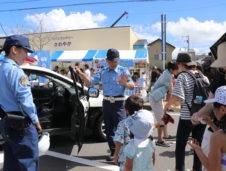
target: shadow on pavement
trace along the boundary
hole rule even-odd
[[[86,159],[91,160],[105,160],[106,156],[107,155],[103,155],[99,156],[101,155],[95,156],[84,156],[78,155],[77,157]]]
[[[56,151],[60,153],[68,154],[70,155],[74,146],[75,145],[76,145],[75,143],[69,136],[65,135],[59,135],[61,136],[57,135],[59,136],[53,136],[50,138],[51,142],[50,151],[53,150],[51,151]],[[101,141],[96,140],[96,138],[92,136],[88,137],[85,137],[83,141],[84,144],[88,144],[97,143]]]
[[[163,138],[164,140],[169,141],[176,141],[176,136],[170,136],[169,140],[168,138]]]
[[[40,166],[39,170],[41,171],[42,170],[46,170],[63,171],[67,171],[77,167],[85,166],[82,164],[69,161],[65,161],[65,160],[49,156],[44,156],[40,158],[40,163],[39,167]]]
[[[174,158],[175,156],[175,151],[163,151],[165,152],[159,153],[160,156]],[[185,151],[185,156],[193,155],[193,151],[191,150],[189,151]]]

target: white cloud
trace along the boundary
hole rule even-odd
[[[138,37],[138,39],[147,39],[147,40],[149,43],[154,41],[159,38],[158,36],[147,34],[149,33],[136,33]]]
[[[182,49],[186,47],[187,47],[186,39],[188,38],[184,37],[189,35],[189,42],[190,48],[194,49],[195,50],[197,54],[204,53],[208,53],[209,51],[209,47],[223,35],[226,31],[226,21],[222,22],[217,22],[213,20],[207,20],[202,22],[197,20],[197,19],[190,17],[186,18],[181,18],[177,21],[168,21],[167,24],[167,42],[177,47],[175,51],[175,53],[178,49]],[[141,37],[145,37],[151,41],[152,41],[158,38],[161,38],[161,22],[157,22],[153,24],[148,26],[134,26],[133,28],[136,33]]]
[[[96,14],[92,14],[92,12],[88,11],[82,12],[84,13],[76,12],[71,13],[68,15],[66,15],[65,11],[61,9],[55,9],[47,13],[43,13],[31,15],[27,15],[24,20],[26,20],[37,27],[40,27],[40,22],[42,22],[45,30],[43,31],[55,31],[64,30],[77,29],[90,28],[94,28],[99,27],[102,22],[108,18],[103,14],[102,13]]]
[[[189,18],[180,18],[179,21],[175,22],[169,21],[167,24],[167,33],[173,36],[178,39],[181,39],[183,35],[184,36],[185,36],[189,35],[190,43],[193,46],[205,46],[211,42],[215,41],[225,32],[226,28],[226,21],[221,23],[218,23],[212,20],[207,20],[203,22],[201,22],[191,17],[187,17]]]
[[[152,27],[150,26],[135,25],[133,25],[135,26],[132,26],[133,31],[136,33],[139,39],[147,39],[148,42],[151,42],[159,38],[159,36],[152,34],[151,35],[152,29]]]

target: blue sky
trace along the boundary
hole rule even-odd
[[[226,9],[226,0],[178,0],[150,1],[138,2],[91,5],[64,7],[62,5],[92,2],[109,2],[114,0],[67,0],[63,1],[57,0],[1,0],[0,18],[0,22],[2,26],[7,34],[18,32],[18,26],[23,27],[22,31],[31,32],[37,29],[38,21],[43,20],[45,31],[49,31],[71,29],[78,29],[100,27],[108,27],[126,10],[129,14],[121,19],[117,25],[118,26],[131,26],[140,38],[146,38],[150,42],[161,37],[160,28],[160,19],[162,13],[166,14],[167,28],[167,42],[168,42],[177,47],[177,50],[182,49],[187,47],[185,36],[189,35],[190,41],[190,48],[194,48],[197,53],[206,53],[209,51],[209,47],[226,31],[226,17],[225,13]],[[3,12],[2,10],[16,9],[47,6],[54,6],[60,6],[62,7],[24,11]],[[4,31],[0,30],[0,34],[4,35]]]

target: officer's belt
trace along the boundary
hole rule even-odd
[[[18,111],[8,111],[10,112],[5,112],[6,114],[6,118],[10,119],[21,120],[25,119],[25,117],[23,113]]]
[[[124,101],[125,99],[126,98],[122,96],[120,97],[119,97],[115,96],[117,97],[113,96],[104,96],[104,98],[102,99],[110,101],[111,103],[115,103],[115,101]]]

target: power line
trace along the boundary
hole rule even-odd
[[[19,3],[24,3],[31,2],[44,1],[42,0],[24,0],[20,1],[4,1],[0,3],[2,4],[6,4]]]
[[[64,7],[78,6],[91,5],[95,5],[108,4],[125,3],[136,2],[140,2],[157,1],[172,1],[170,0],[130,0],[124,1],[120,0],[118,1],[106,1],[94,2],[78,3],[74,4],[58,5],[50,6],[34,7],[24,8],[16,9],[0,10],[0,12],[5,12],[22,11],[33,10],[44,9]],[[35,1],[39,1],[37,0],[32,0]],[[26,2],[24,1],[22,1],[22,2]],[[12,0],[11,3],[13,2]],[[27,2],[27,0],[26,1]]]

